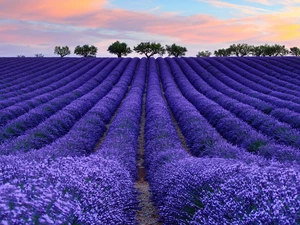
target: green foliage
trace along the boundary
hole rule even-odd
[[[78,45],[75,49],[74,52],[74,54],[83,56],[84,57],[96,57],[97,51],[97,47],[96,47],[92,45],[91,46],[87,45],[83,45],[82,47]]]
[[[210,57],[212,53],[210,51],[206,50],[205,51],[197,52],[199,53],[195,56],[198,57]]]
[[[289,54],[289,50],[287,49],[286,49],[285,45],[281,45],[275,44],[274,47],[276,50],[276,52],[275,56],[279,56],[277,55],[283,56]]]
[[[240,57],[252,55],[257,56],[282,56],[286,55],[290,53],[288,49],[285,48],[285,45],[280,45],[276,44],[272,45],[267,44],[258,46],[250,45],[244,43],[242,44],[234,44],[230,45],[230,47],[226,49],[219,49],[214,52],[215,56],[219,56],[226,57],[232,55],[236,55],[234,56]],[[295,51],[297,51],[296,48]]]
[[[225,49],[223,49],[225,48],[214,51],[214,55],[218,57],[226,57],[231,55],[231,50],[229,48]]]
[[[71,53],[69,47],[67,46],[59,47],[61,46],[55,46],[54,53],[54,54],[61,55],[59,56],[63,57],[70,54]]]
[[[174,43],[175,44],[170,45],[172,46],[166,45],[166,51],[167,51],[169,56],[176,56],[174,57],[184,56],[185,54],[186,51],[187,53],[187,49],[185,47],[179,46]]]
[[[262,55],[265,56],[276,56],[280,55],[281,56],[286,55],[290,52],[285,48],[285,45],[277,45],[279,44],[271,45],[266,44],[264,45],[259,46],[261,47],[263,52]]]
[[[127,47],[127,44],[123,42],[121,43],[118,41],[117,41],[113,43],[108,47],[107,51],[108,51],[112,54],[116,54],[119,58],[123,55],[126,56],[126,55],[131,53],[133,51],[129,48],[131,47]]]
[[[24,57],[26,56],[24,55],[17,55],[17,57],[25,58]]]
[[[257,56],[257,57],[262,56],[264,51],[262,47],[260,46],[253,46],[251,51],[252,55]]]
[[[40,53],[36,54],[35,53],[35,57],[44,57],[44,55]]]
[[[275,55],[275,48],[268,44],[263,45],[259,46],[261,47],[263,53],[261,54],[264,56],[271,56]]]
[[[300,56],[300,49],[297,47],[291,47],[290,49],[290,53],[295,56]]]
[[[244,44],[236,44],[238,45],[234,44],[230,45],[229,49],[227,50],[231,52],[231,54],[234,54],[239,57],[239,56],[241,57],[248,56],[251,52],[253,48],[253,46],[243,43]]]
[[[135,51],[140,54],[145,54],[147,58],[149,58],[154,55],[157,54],[161,55],[165,54],[165,50],[163,46],[162,47],[160,43],[152,42],[142,42],[135,47],[134,46],[134,51]]]

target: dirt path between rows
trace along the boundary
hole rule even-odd
[[[144,91],[143,99],[142,114],[140,124],[140,134],[138,140],[139,144],[138,153],[138,159],[137,163],[138,175],[138,180],[135,185],[136,188],[139,194],[138,197],[140,210],[137,211],[137,220],[138,224],[143,225],[160,225],[158,211],[151,199],[151,195],[150,191],[149,184],[146,180],[146,172],[143,164],[144,162],[144,148],[145,142],[144,138],[145,132],[144,133],[145,123],[145,104],[146,96]],[[145,91],[147,87],[146,84]]]

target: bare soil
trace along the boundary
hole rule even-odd
[[[138,140],[139,144],[138,155],[137,167],[138,171],[138,180],[135,185],[135,187],[139,193],[138,197],[140,210],[137,211],[137,215],[136,216],[138,224],[143,225],[160,225],[158,211],[151,199],[151,194],[149,184],[146,179],[146,173],[143,163],[144,165],[144,148],[145,142],[144,138],[145,116],[145,95],[144,93],[143,99],[143,103],[142,114],[140,124],[140,134]]]

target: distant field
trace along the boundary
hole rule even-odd
[[[0,224],[136,224],[136,212],[138,208],[138,193],[134,184],[141,178],[140,169],[145,169],[152,196],[162,224],[300,224],[300,172],[300,57],[223,57],[185,58],[0,58]]]

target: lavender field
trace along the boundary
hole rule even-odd
[[[223,57],[197,58],[178,58],[0,58],[0,224],[138,224],[136,213],[139,209],[138,192],[135,185],[139,178],[139,168],[145,168],[153,203],[157,208],[161,224],[249,224],[300,224],[300,57]]]

